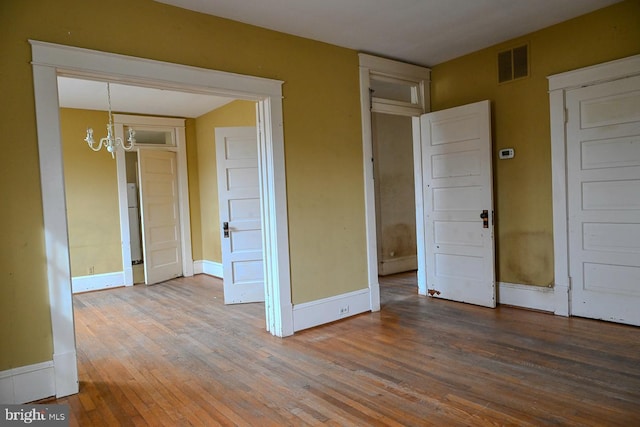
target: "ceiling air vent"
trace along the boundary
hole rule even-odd
[[[529,71],[528,50],[528,45],[525,45],[504,51],[498,53],[498,79],[499,83],[502,83],[528,76]]]

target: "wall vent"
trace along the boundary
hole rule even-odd
[[[526,77],[528,77],[529,73],[528,45],[525,45],[504,51],[498,53],[498,82],[502,83]]]

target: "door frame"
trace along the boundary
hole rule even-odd
[[[380,310],[380,294],[378,276],[376,221],[376,206],[373,161],[373,137],[371,112],[412,116],[413,135],[414,183],[422,182],[422,152],[421,154],[419,116],[430,111],[430,69],[423,67],[360,53],[359,58],[361,113],[363,145],[363,163],[365,207],[365,227],[367,247],[367,273],[370,292],[370,310],[375,311]],[[371,76],[381,76],[392,80],[396,79],[415,83],[419,87],[418,104],[413,108],[387,103],[382,100],[374,100],[370,93]],[[424,253],[424,217],[422,207],[422,195],[416,186],[416,235],[418,266],[418,292],[426,296],[426,270]]]
[[[548,76],[550,111],[553,217],[554,261],[554,293],[555,315],[571,316],[571,281],[569,265],[570,260],[568,226],[567,162],[566,109],[566,93],[571,90],[640,75],[640,54],[629,57],[554,75]]]
[[[265,230],[263,234],[265,253],[265,283],[268,299],[265,306],[267,324],[266,329],[275,336],[293,335],[293,307],[291,301],[287,211],[282,102],[282,81],[243,75],[39,41],[29,40],[32,51],[32,64],[44,227],[44,241],[47,260],[47,277],[52,327],[54,384],[57,398],[76,393],[79,389],[70,266],[57,79],[58,75],[116,81],[129,84],[218,95],[257,101],[259,114],[258,127],[261,131],[259,141],[260,150],[259,161],[261,167],[260,184],[264,202],[261,207],[261,214]]]
[[[137,153],[141,150],[162,150],[176,152],[179,208],[179,216],[181,239],[182,272],[184,277],[190,277],[194,274],[191,239],[191,231],[187,161],[185,129],[185,120],[173,118],[140,116],[121,114],[113,114],[115,135],[124,139],[124,126],[134,126],[164,130],[170,130],[174,131],[175,145],[164,147],[146,147],[139,145],[133,149]],[[133,270],[131,262],[131,255],[127,193],[127,185],[125,154],[124,150],[117,150],[116,155],[120,224],[122,247],[122,256],[125,286],[133,286]]]

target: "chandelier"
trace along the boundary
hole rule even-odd
[[[115,158],[114,154],[116,149],[120,147],[127,151],[134,149],[135,137],[135,131],[130,127],[128,131],[127,145],[123,141],[121,137],[114,137],[111,104],[111,98],[109,81],[107,82],[108,114],[109,121],[107,125],[107,137],[101,138],[97,144],[93,137],[93,129],[88,127],[86,136],[84,140],[92,150],[98,152],[104,145],[109,153],[111,153],[112,158]]]

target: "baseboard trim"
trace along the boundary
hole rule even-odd
[[[222,263],[212,261],[204,260],[198,260],[194,262],[194,274],[206,274],[220,278],[224,277],[223,276],[223,267]]]
[[[125,275],[123,271],[116,272],[84,276],[72,277],[72,292],[76,293],[99,290],[115,287],[125,286]]]
[[[515,306],[530,309],[545,311],[553,313],[556,311],[556,301],[554,288],[518,284],[498,282],[498,303],[502,304]]]
[[[402,257],[394,258],[383,260],[379,262],[379,275],[383,276],[393,274],[410,271],[417,270],[418,267],[417,256],[406,256]]]
[[[197,260],[193,262],[193,269],[194,275],[197,274],[202,274],[203,272],[203,261],[201,260]]]
[[[317,326],[362,313],[371,310],[370,291],[367,287],[367,289],[360,290],[302,304],[295,304],[293,307],[293,326],[294,332]],[[341,313],[341,309],[347,307],[347,312]]]
[[[0,404],[21,404],[31,402],[52,396],[56,394],[54,366],[53,360],[12,369],[0,372]]]

